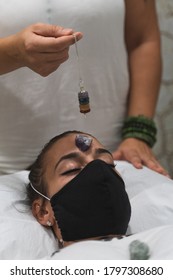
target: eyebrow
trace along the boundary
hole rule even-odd
[[[97,148],[95,151],[96,156],[97,155],[104,154],[104,153],[109,154],[113,159],[113,157],[112,153],[108,150],[103,148]]]
[[[79,152],[73,152],[71,153],[70,153],[66,155],[62,156],[56,164],[54,168],[55,171],[56,169],[61,162],[65,160],[72,159],[80,158],[81,153]],[[98,148],[96,149],[95,150],[95,155],[108,154],[112,157],[113,160],[113,157],[110,151],[106,149],[102,148]]]

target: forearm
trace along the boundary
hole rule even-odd
[[[0,75],[10,72],[19,68],[22,67],[21,63],[18,58],[18,52],[16,46],[15,35],[4,38],[0,38]]]
[[[149,41],[141,44],[129,53],[129,65],[130,83],[129,96],[128,111],[128,115],[144,115],[150,117],[154,117],[158,97],[161,77],[161,63],[160,50],[160,46],[158,41]]]
[[[125,38],[128,55],[129,64],[130,86],[129,92],[128,115],[140,115],[142,114],[148,117],[153,117],[154,115],[157,102],[160,84],[161,74],[161,62],[160,39],[160,35],[155,4],[155,0],[125,0],[126,7],[125,28]]]

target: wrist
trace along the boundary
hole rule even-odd
[[[9,41],[9,47],[8,52],[9,58],[11,61],[13,65],[16,69],[21,67],[25,67],[24,66],[22,59],[22,49],[21,44],[22,46],[20,36],[17,35],[19,34],[16,34],[9,37],[9,39],[10,43]]]
[[[17,40],[18,39],[14,39],[14,35],[8,37],[0,39],[0,62],[1,60],[0,67],[0,75],[2,75],[10,72],[19,68],[23,67],[21,60],[19,57],[19,51],[17,45],[18,45]]]
[[[157,129],[155,123],[152,119],[142,115],[137,115],[139,116],[131,116],[126,118],[122,129],[122,139],[133,138],[135,138],[144,141],[148,146],[152,148],[154,145],[156,141]]]

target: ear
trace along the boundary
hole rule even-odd
[[[45,226],[47,226],[49,221],[50,222],[52,226],[55,222],[53,211],[51,205],[49,201],[43,201],[42,198],[35,200],[32,205],[32,212],[35,217],[39,223]]]

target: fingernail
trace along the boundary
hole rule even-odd
[[[139,163],[137,163],[133,165],[138,169],[142,169],[143,167],[143,165]]]
[[[75,37],[76,35],[77,40],[80,40],[83,36],[83,34],[81,33],[74,33]]]

